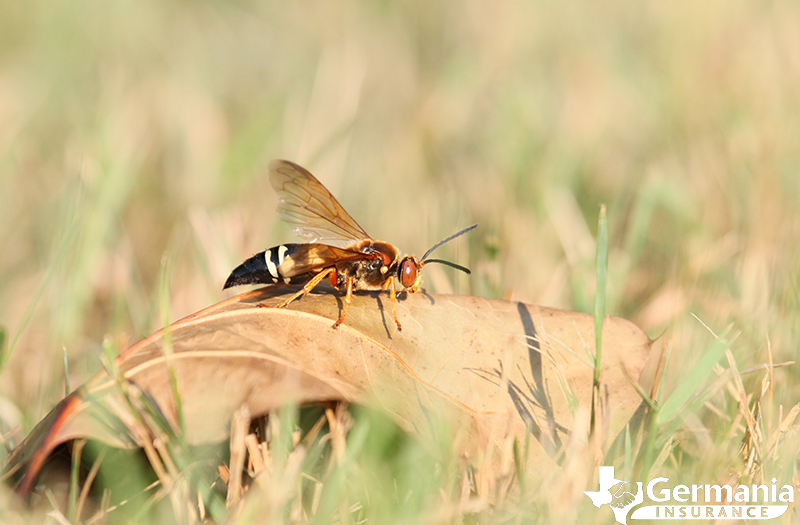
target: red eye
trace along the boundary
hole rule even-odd
[[[410,258],[405,258],[401,263],[399,276],[401,284],[405,288],[410,288],[416,283],[418,271],[418,267],[414,260]]]

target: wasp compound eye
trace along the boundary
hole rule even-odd
[[[410,288],[417,282],[418,267],[417,263],[411,258],[407,257],[401,262],[399,279],[404,288]]]

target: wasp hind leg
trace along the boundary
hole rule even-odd
[[[296,293],[281,303],[274,305],[268,305],[260,303],[256,306],[267,308],[279,308],[284,307],[300,297],[305,295],[311,291],[315,287],[328,275],[336,271],[335,266],[324,270],[317,274]]]

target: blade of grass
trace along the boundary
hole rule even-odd
[[[650,397],[653,403],[650,407],[653,412],[647,416],[647,425],[648,429],[643,446],[643,454],[640,472],[643,477],[646,477],[654,463],[655,445],[658,434],[658,412],[660,409],[660,398],[663,393],[665,379],[667,375],[672,349],[672,341],[670,341],[660,355],[659,362],[654,379]]]
[[[172,361],[173,352],[172,337],[170,325],[170,305],[169,282],[169,257],[165,255],[162,260],[159,284],[159,293],[161,317],[163,329],[163,351],[165,355],[166,361],[176,414],[179,431],[178,436],[182,443],[185,438],[185,424],[183,414],[182,402],[178,386],[177,376]]]
[[[563,371],[556,361],[552,361],[554,365],[553,369],[556,374],[556,378],[561,391],[566,401],[571,414],[574,418],[578,410],[579,406],[577,399],[567,380]]]
[[[106,453],[107,449],[103,448],[96,458],[85,480],[79,496],[75,512],[76,519],[79,519],[88,497],[93,483],[99,471]]]
[[[762,441],[760,438],[763,434],[757,427],[758,423],[754,414],[752,413],[748,404],[748,396],[742,380],[734,357],[730,350],[726,350],[725,354],[729,365],[738,397],[739,410],[747,426],[749,436],[756,450],[759,457],[764,458],[764,452],[762,446]],[[756,401],[754,409],[759,405]]]
[[[725,340],[726,333],[722,333],[702,355],[689,372],[665,401],[658,412],[657,419],[659,425],[667,423],[676,418],[691,397],[705,380],[714,366],[725,354],[731,343]]]
[[[515,438],[514,445],[514,457],[517,477],[519,486],[520,495],[522,498],[526,494],[527,488],[527,476],[526,469],[529,460],[530,446],[530,433],[526,433],[524,436],[524,445],[521,445],[519,438]]]
[[[245,440],[251,419],[250,412],[246,404],[240,407],[233,415],[231,423],[230,444],[229,480],[226,500],[226,504],[229,509],[233,509],[243,495],[242,478],[242,473],[245,466],[246,448],[246,444]]]
[[[594,373],[592,395],[590,433],[594,433],[596,422],[600,391],[600,376],[602,349],[602,331],[606,307],[606,281],[608,265],[608,230],[606,208],[605,204],[601,204],[598,222],[598,231],[596,265],[596,290],[594,308],[595,346]]]
[[[358,455],[366,444],[371,425],[369,420],[365,419],[356,424],[348,436],[345,456],[342,462],[331,461],[331,471],[326,478],[325,486],[318,510],[318,516],[333,516],[336,510],[340,510],[340,519],[345,523],[348,517],[348,513],[342,509],[341,503],[346,499],[348,475],[353,469]]]
[[[270,445],[275,470],[280,470],[285,468],[286,462],[293,448],[293,432],[298,423],[299,417],[299,407],[293,404],[289,404],[270,414],[269,420],[270,436],[271,434]]]
[[[2,372],[11,355],[14,351],[20,340],[22,335],[30,324],[33,318],[36,308],[44,293],[50,287],[50,283],[61,265],[67,253],[74,244],[77,233],[77,221],[73,215],[70,215],[70,219],[58,250],[54,261],[48,265],[47,270],[44,277],[34,292],[23,314],[22,318],[16,331],[8,346],[4,351],[0,353],[0,373]]]
[[[662,443],[676,432],[686,418],[700,408],[730,380],[730,374],[727,372],[718,377],[701,393],[696,396],[684,409],[680,411],[679,416],[672,419],[667,426],[667,427],[661,430],[661,434],[655,441],[657,449]]]
[[[71,523],[77,523],[78,517],[76,514],[79,492],[79,476],[82,452],[87,440],[79,439],[74,441],[72,452],[72,461],[70,475],[70,485],[69,489],[67,517]]]

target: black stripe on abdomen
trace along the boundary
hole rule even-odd
[[[294,252],[294,244],[276,246],[252,256],[234,269],[226,281],[223,289],[244,284],[270,284],[279,283],[292,284],[293,279],[282,276],[279,269],[281,264],[287,256]]]

